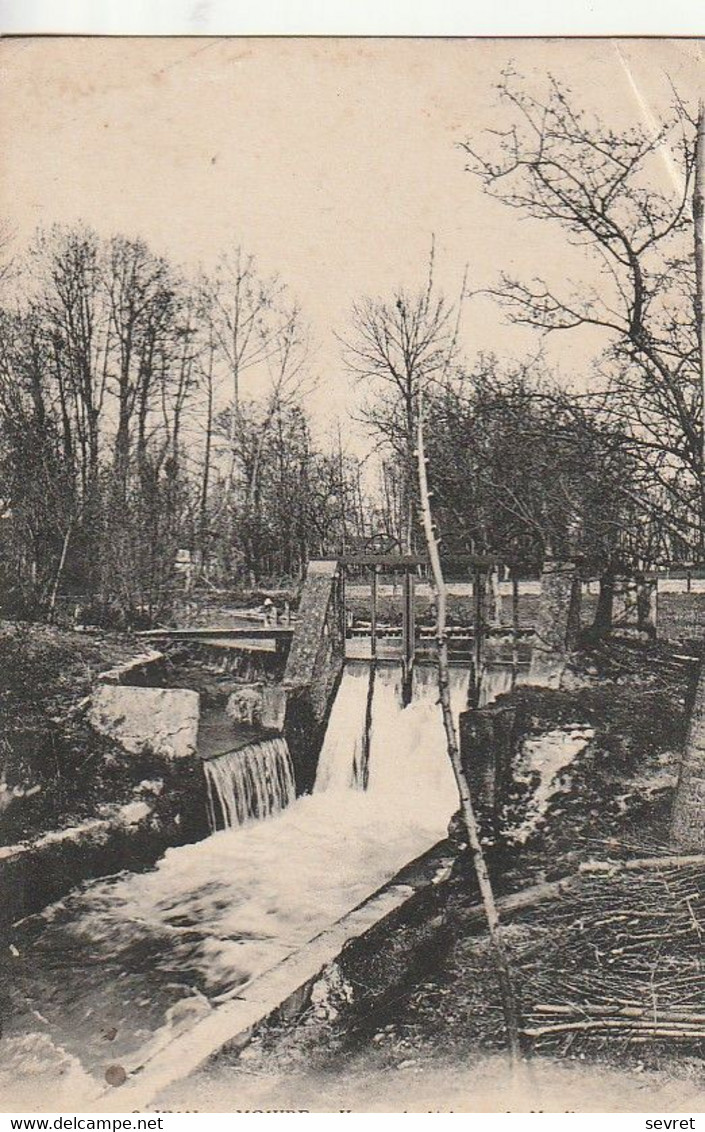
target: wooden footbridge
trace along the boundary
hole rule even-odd
[[[138,636],[156,641],[190,642],[222,648],[264,652],[281,652],[286,651],[295,629],[295,624],[283,625],[267,625],[260,622],[249,622],[243,614],[243,624],[224,627],[164,627],[140,632]]]

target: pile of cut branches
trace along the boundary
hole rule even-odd
[[[638,1046],[652,1043],[695,1047],[692,1052],[701,1052],[705,1045],[705,869],[702,865],[587,875],[580,887],[541,911],[541,946],[537,949],[535,933],[529,931],[515,951],[514,960],[519,970],[522,988],[524,1035],[535,1049],[564,1055],[588,1044]],[[529,928],[528,915],[522,921]]]

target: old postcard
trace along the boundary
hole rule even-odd
[[[701,675],[705,606],[705,121],[702,42],[694,39],[128,38],[22,36],[0,40],[0,1010],[0,1100],[4,1112],[705,1112],[705,677]]]

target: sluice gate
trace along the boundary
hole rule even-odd
[[[362,553],[342,556],[339,561],[343,582],[346,630],[346,655],[348,659],[397,660],[401,662],[404,702],[408,704],[412,696],[413,671],[417,662],[434,658],[436,651],[435,613],[432,604],[428,605],[425,617],[419,615],[416,584],[427,580],[429,561],[426,555]],[[461,565],[471,584],[472,600],[472,615],[446,631],[451,659],[469,665],[475,676],[473,682],[475,703],[478,696],[479,676],[485,664],[485,643],[489,631],[497,625],[497,610],[490,610],[489,596],[497,600],[497,591],[488,582],[497,565],[496,560],[475,555],[455,556],[454,562]],[[348,584],[353,578],[367,582],[369,589],[368,620],[361,616],[361,610],[355,610],[347,595]],[[388,605],[386,619],[380,616],[380,581],[382,577],[393,580],[394,597],[391,612]],[[514,610],[512,617],[512,634],[518,638],[518,619]],[[515,604],[517,592],[513,583],[512,596]]]

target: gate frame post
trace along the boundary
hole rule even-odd
[[[402,691],[403,701],[406,706],[411,700],[412,683],[415,654],[415,596],[414,577],[411,566],[405,566],[403,576],[402,627],[402,655],[403,687]]]

